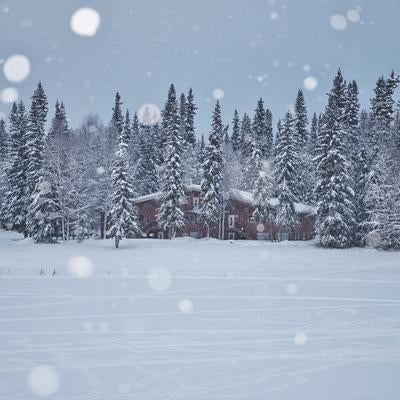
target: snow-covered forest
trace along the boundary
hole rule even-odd
[[[315,230],[321,247],[342,248],[367,245],[384,249],[400,249],[400,112],[396,106],[395,91],[400,79],[394,72],[378,79],[368,109],[360,109],[358,83],[337,70],[323,112],[317,114],[308,108],[302,90],[295,94],[294,106],[281,115],[273,115],[262,98],[256,99],[252,116],[235,109],[234,115],[225,115],[217,94],[208,137],[196,131],[196,97],[194,89],[182,94],[171,84],[163,110],[149,103],[134,113],[126,107],[118,92],[110,102],[110,118],[105,122],[97,115],[87,115],[77,129],[68,125],[68,106],[58,100],[55,106],[48,104],[44,82],[38,84],[29,102],[18,101],[13,104],[8,121],[0,121],[0,184],[1,224],[5,229],[19,232],[40,242],[93,236],[122,238],[141,236],[134,204],[135,197],[161,191],[162,195],[158,223],[173,236],[185,222],[179,199],[183,194],[183,185],[190,183],[201,184],[202,194],[201,220],[208,228],[218,223],[226,190],[233,188],[253,192],[257,208],[254,216],[260,220],[268,215],[269,200],[275,196],[279,201],[278,209],[274,215],[277,224],[292,229],[296,224],[295,201],[315,206],[317,211]]]

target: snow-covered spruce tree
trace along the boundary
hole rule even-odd
[[[273,197],[275,184],[272,176],[269,171],[265,171],[265,169],[261,168],[257,177],[253,194],[254,200],[254,205],[255,209],[253,213],[254,219],[258,222],[262,220],[269,219],[271,215],[270,212],[270,207],[269,200]]]
[[[342,248],[353,246],[354,240],[355,221],[354,216],[354,192],[350,186],[349,165],[346,155],[346,137],[344,128],[346,96],[345,95],[346,87],[340,69],[333,82],[333,86],[329,94],[327,106],[325,110],[322,129],[318,139],[317,158],[317,181],[316,186],[317,208],[317,219],[316,226],[320,242],[323,247]]]
[[[266,125],[266,118],[263,99],[261,97],[257,103],[253,120],[252,127],[252,134],[256,143],[257,148],[260,149],[263,158],[266,158],[267,154]]]
[[[11,109],[9,121],[10,142],[9,144],[8,161],[6,166],[5,199],[2,208],[2,222],[7,228],[27,235],[26,228],[26,197],[27,183],[26,178],[27,156],[26,139],[28,122],[24,104],[21,100],[18,105],[14,102]]]
[[[166,142],[166,150],[161,187],[162,193],[158,215],[158,223],[161,229],[168,232],[169,238],[174,238],[178,230],[184,226],[184,213],[181,207],[180,201],[184,194],[182,178],[182,168],[181,159],[183,148],[183,140],[181,136],[180,121],[175,88],[171,85],[169,93],[167,112],[165,112],[165,127],[167,135]]]
[[[6,125],[4,119],[0,118],[0,163],[4,162],[7,156],[8,152],[8,137],[6,129]]]
[[[194,121],[197,108],[194,102],[194,97],[192,89],[190,89],[184,106],[184,110],[182,110],[183,106],[182,102],[183,98],[181,95],[180,110],[181,121],[183,120],[184,124],[182,125],[183,131],[182,135],[183,139],[183,153],[182,157],[183,173],[184,173],[183,180],[185,184],[199,183],[199,175],[200,177],[199,165],[197,161],[197,152]]]
[[[274,157],[276,156],[278,145],[279,147],[279,141],[280,133],[282,129],[282,123],[281,119],[278,119],[277,124],[277,129],[275,138],[274,143],[273,153]]]
[[[44,241],[52,242],[52,239],[55,232],[57,220],[59,219],[59,207],[55,200],[56,200],[55,189],[53,186],[47,169],[43,168],[39,181],[32,196],[32,199],[28,207],[28,212],[29,218],[27,221],[27,227],[31,237],[33,238],[36,243]]]
[[[308,153],[315,157],[315,150],[317,141],[318,133],[318,120],[317,115],[314,111],[313,116],[311,122],[310,132],[308,146]]]
[[[118,91],[115,96],[114,105],[112,109],[112,116],[111,123],[116,132],[115,132],[117,137],[120,138],[123,131],[124,125],[124,119],[122,111],[122,106],[121,97]]]
[[[240,187],[242,183],[242,179],[243,167],[241,163],[241,158],[239,152],[233,150],[233,143],[230,137],[228,142],[226,139],[226,126],[225,128],[225,137],[223,143],[223,158],[222,189],[223,192],[226,192],[233,188],[236,189]]]
[[[131,122],[129,110],[126,110],[124,122],[122,131],[120,139],[121,141],[129,146],[130,141],[132,132],[131,131],[132,127],[131,126]]]
[[[131,131],[130,129],[131,135],[130,140],[128,146],[128,152],[130,164],[131,169],[137,161],[139,157],[139,144],[140,140],[139,131],[139,119],[137,115],[137,113],[135,113],[133,117],[132,122]]]
[[[274,160],[274,180],[276,185],[275,192],[279,202],[277,207],[275,221],[279,228],[280,233],[285,230],[289,232],[293,230],[297,223],[297,218],[294,205],[296,200],[297,180],[297,169],[299,166],[299,160],[297,150],[297,140],[294,127],[295,121],[290,111],[288,111],[282,123],[276,150],[276,156]]]
[[[223,127],[220,103],[217,101],[212,118],[212,127],[205,153],[205,159],[203,165],[203,176],[201,184],[203,199],[203,204],[201,210],[201,218],[207,229],[207,235],[209,238],[211,229],[219,225],[222,203],[222,195],[221,191],[223,164],[222,149],[222,143]]]
[[[268,158],[272,158],[273,156],[273,132],[272,117],[273,119],[272,113],[269,109],[265,109],[265,126],[266,138],[265,157]]]
[[[366,149],[362,146],[360,147],[353,157],[354,161],[354,195],[355,217],[355,244],[358,246],[364,246],[367,233],[369,232],[368,225],[369,217],[367,207],[367,187],[370,175],[370,169],[368,163],[368,158]]]
[[[190,88],[187,97],[186,105],[185,124],[186,131],[185,140],[185,145],[194,148],[196,144],[196,140],[194,120],[196,113],[197,107],[194,101],[194,97],[192,88]]]
[[[180,97],[179,98],[179,116],[181,133],[182,141],[184,148],[186,147],[186,122],[187,106],[186,97],[184,93],[181,93]]]
[[[164,157],[166,150],[168,138],[168,132],[170,124],[170,121],[172,113],[172,108],[174,107],[173,103],[176,102],[177,104],[176,92],[175,88],[173,84],[171,84],[168,91],[167,100],[162,111],[161,115],[162,119],[161,124],[161,140],[159,144],[160,148],[160,154],[162,157],[161,163],[164,164]],[[178,116],[179,114],[178,105],[177,107]]]
[[[57,99],[55,106],[55,113],[53,118],[51,122],[51,126],[49,132],[47,136],[47,140],[51,140],[55,139],[60,140],[68,140],[70,133],[64,105],[61,101],[61,104]]]
[[[231,138],[233,151],[238,152],[240,151],[241,147],[241,136],[240,123],[240,119],[239,114],[237,110],[234,111],[234,116],[232,122],[232,133]]]
[[[256,182],[263,168],[263,155],[259,147],[259,143],[254,140],[251,143],[251,153],[250,157],[246,160],[246,164],[244,166],[242,181],[241,186],[244,190],[252,192],[255,188]]]
[[[29,117],[28,129],[26,137],[26,143],[28,156],[27,165],[27,170],[28,196],[32,195],[39,181],[39,177],[41,176],[43,164],[43,152],[45,136],[45,126],[48,107],[47,98],[42,85],[40,81],[33,94]],[[30,201],[28,198],[28,204]]]
[[[121,132],[121,137],[119,141],[119,146],[113,161],[112,180],[112,188],[113,190],[111,199],[110,220],[110,225],[107,235],[115,240],[115,247],[119,248],[119,241],[127,237],[136,237],[140,235],[141,231],[137,223],[137,216],[134,204],[134,193],[129,176],[128,153],[127,155],[128,144],[125,140],[126,136]]]
[[[308,140],[307,123],[308,125],[307,113],[307,109],[305,103],[304,96],[302,90],[298,90],[294,108],[295,114],[295,135],[297,144],[299,149],[303,149],[306,144]]]
[[[6,173],[8,162],[8,148],[9,144],[8,135],[6,130],[5,121],[0,117],[0,227],[2,226],[3,222],[2,212],[1,212],[4,207],[5,200],[6,186]]]
[[[156,147],[153,138],[153,131],[154,127],[151,125],[142,123],[140,126],[140,132],[138,158],[135,173],[135,188],[138,195],[144,195],[153,193],[159,190],[159,180],[157,168]]]
[[[241,157],[243,165],[247,162],[248,159],[251,155],[251,144],[253,140],[253,134],[252,130],[250,117],[245,113],[242,120],[241,127]]]
[[[294,116],[295,120],[294,127],[297,152],[299,161],[299,165],[296,171],[297,186],[296,191],[296,197],[299,201],[307,203],[313,202],[313,194],[315,182],[314,170],[312,161],[313,157],[308,151],[308,147],[309,137],[307,129],[308,120],[307,117],[307,110],[302,90],[299,90],[296,98],[294,110],[295,108]]]

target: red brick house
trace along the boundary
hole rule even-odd
[[[278,204],[277,199],[271,199],[270,203],[271,211],[271,218],[256,222],[252,216],[255,209],[252,193],[232,189],[224,194],[225,210],[222,214],[219,226],[211,230],[210,235],[217,238],[229,239],[272,240],[308,240],[314,238],[315,208],[296,202],[295,209],[298,216],[299,223],[294,231],[288,232],[284,227],[280,227],[273,223],[274,210]],[[200,211],[202,199],[200,185],[186,185],[185,190],[185,196],[181,202],[185,217],[186,223],[184,228],[177,232],[177,236],[189,236],[195,238],[202,238],[207,236],[207,230],[200,220]],[[139,217],[139,223],[146,237],[167,238],[168,233],[163,231],[158,227],[157,220],[161,191],[135,198],[135,204]]]

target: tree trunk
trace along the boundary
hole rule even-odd
[[[118,237],[120,236],[115,236],[115,246],[118,250],[120,238]]]

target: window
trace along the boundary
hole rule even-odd
[[[233,232],[228,232],[228,240],[235,240],[235,233]]]
[[[234,228],[235,226],[235,215],[228,215],[228,227],[230,228]]]
[[[196,210],[197,209],[199,208],[199,197],[193,197],[192,202],[192,208]]]
[[[195,223],[196,221],[196,215],[191,213],[186,213],[185,216],[186,221],[190,223]]]
[[[139,214],[139,222],[144,222],[144,218],[145,218],[143,214]]]
[[[263,232],[258,232],[257,235],[257,240],[269,240],[269,233]]]
[[[289,236],[287,232],[281,232],[280,235],[280,241],[287,241]]]
[[[200,236],[199,232],[192,232],[191,231],[190,236],[195,239],[199,239],[200,237]]]
[[[256,222],[253,215],[249,215],[249,223],[255,223]]]

